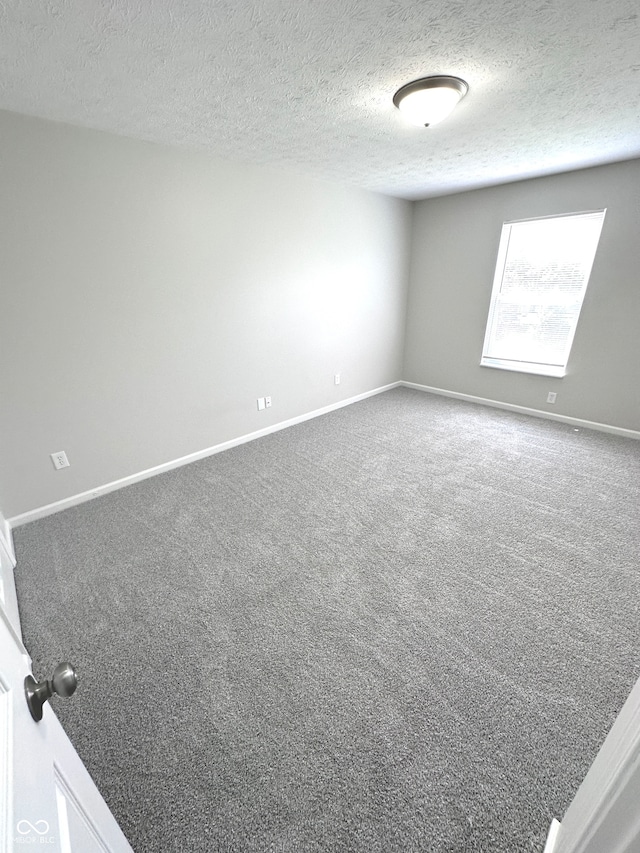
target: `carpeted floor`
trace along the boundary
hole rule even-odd
[[[551,818],[562,816],[640,671],[638,652],[640,443],[404,389],[397,389],[15,530],[18,592],[25,639],[37,676],[49,676],[55,663],[67,658],[77,665],[81,685],[71,701],[53,700],[58,714],[137,853],[177,851],[356,851],[360,853],[513,853],[541,851]]]

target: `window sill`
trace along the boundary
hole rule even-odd
[[[557,378],[563,378],[566,374],[566,367],[555,365],[551,365],[522,362],[509,361],[497,359],[483,358],[480,363],[480,367],[487,367],[511,371],[545,376]]]

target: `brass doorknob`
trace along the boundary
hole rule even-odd
[[[56,667],[51,680],[46,680],[39,683],[29,674],[25,679],[24,686],[27,703],[32,717],[36,722],[41,721],[43,714],[43,706],[51,697],[54,693],[61,697],[68,698],[74,693],[77,687],[77,676],[74,668],[69,662],[63,662]]]

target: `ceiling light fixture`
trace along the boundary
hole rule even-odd
[[[422,78],[409,83],[401,87],[394,95],[393,102],[397,108],[401,111],[408,121],[417,126],[426,127],[439,123],[449,115],[468,91],[468,84],[463,80],[457,77],[440,75]]]

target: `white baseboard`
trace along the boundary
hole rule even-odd
[[[9,558],[14,567],[16,564],[16,560],[13,540],[10,523],[4,517],[0,511],[0,545],[4,550]]]
[[[287,428],[400,386],[401,382],[395,382],[352,397],[239,437],[125,477],[55,502],[15,516],[9,519],[10,527],[16,527],[42,518],[143,480],[205,458]]]
[[[551,823],[543,853],[554,853],[559,831],[561,826],[560,822],[554,818]]]
[[[15,566],[15,557],[11,528],[31,522],[132,484],[221,452],[352,404],[397,387],[405,387],[534,416],[563,422],[579,427],[597,430],[640,440],[640,431],[637,431],[566,416],[517,405],[405,381],[397,381],[259,430],[111,482],[55,502],[15,516],[7,520],[0,515],[0,546],[4,546]]]
[[[640,431],[615,426],[586,420],[546,411],[503,402],[419,384],[403,381],[399,385],[426,392],[502,409],[569,424],[576,427],[590,429],[609,433],[629,438],[640,439]]]

